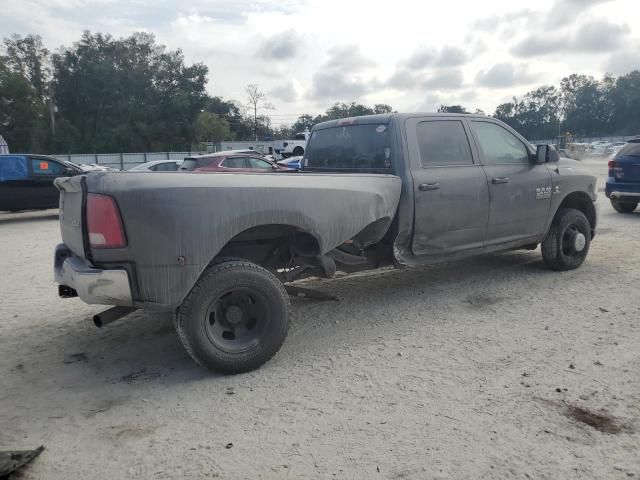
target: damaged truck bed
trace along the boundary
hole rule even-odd
[[[105,324],[137,308],[174,311],[176,330],[189,354],[199,363],[217,371],[236,373],[258,368],[276,353],[288,334],[289,303],[284,284],[306,276],[330,277],[338,270],[349,272],[391,265],[415,266],[514,248],[533,248],[542,242],[544,262],[556,270],[577,268],[586,256],[596,225],[594,178],[581,173],[574,163],[565,164],[548,145],[535,150],[512,129],[491,118],[465,115],[391,114],[333,121],[314,126],[300,173],[245,174],[197,173],[96,172],[55,181],[60,192],[60,222],[63,242],[55,249],[55,276],[62,297],[79,296],[84,302],[120,307],[102,317]]]

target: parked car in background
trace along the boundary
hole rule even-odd
[[[291,169],[279,165],[263,156],[252,154],[245,154],[222,152],[218,153],[187,157],[179,169],[181,171],[210,172],[255,172],[260,173],[278,171],[290,171]]]
[[[605,195],[609,198],[614,209],[621,213],[631,213],[636,209],[640,200],[640,138],[636,138],[628,141],[615,155],[608,163],[608,176],[605,189]]]
[[[59,203],[59,192],[53,183],[56,178],[74,176],[85,172],[80,167],[74,164],[54,159],[50,157],[40,155],[18,154],[10,154],[8,155],[0,155],[0,211],[12,211],[57,208]]]
[[[291,169],[300,170],[302,165],[302,156],[294,156],[296,157],[292,157],[282,160],[278,161],[277,164],[281,166],[286,167]]]
[[[8,144],[7,143],[1,135],[0,136],[0,154],[8,154],[10,153]]]
[[[137,165],[127,171],[177,171],[181,164],[182,164],[183,160],[158,160],[147,162]]]
[[[274,149],[275,153],[285,158],[293,156],[303,156],[310,133],[306,130],[305,132],[296,133],[293,140],[284,140],[277,144]]]

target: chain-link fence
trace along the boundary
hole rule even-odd
[[[78,164],[94,164],[116,168],[120,170],[128,170],[136,165],[155,160],[180,160],[199,152],[150,152],[148,153],[126,153],[104,154],[80,154],[58,155],[49,155],[54,158],[67,161]]]

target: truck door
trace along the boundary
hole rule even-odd
[[[29,207],[31,181],[27,161],[27,157],[16,155],[5,156],[0,158],[0,211],[6,210],[10,211],[28,209]]]
[[[407,119],[406,129],[414,187],[415,208],[412,250],[415,255],[439,254],[482,247],[487,228],[489,203],[487,178],[483,169],[479,162],[474,163],[467,127],[461,119],[437,119],[433,118]]]
[[[486,245],[496,244],[528,239],[536,241],[544,231],[550,207],[552,191],[551,176],[545,165],[532,162],[530,152],[523,140],[501,125],[487,120],[471,120],[470,124],[473,132],[489,183],[490,199],[489,224],[487,231]]]
[[[30,197],[29,202],[30,208],[57,208],[59,203],[59,192],[53,183],[55,179],[65,175],[67,170],[66,166],[51,159],[46,157],[29,157],[30,166],[31,180],[29,190]]]

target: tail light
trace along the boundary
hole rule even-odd
[[[613,177],[622,178],[624,175],[623,169],[619,163],[614,160],[609,160],[608,163],[609,175]]]
[[[90,246],[97,249],[106,248],[121,248],[126,246],[126,238],[120,214],[116,203],[113,197],[105,195],[89,193],[87,197],[87,226]]]

